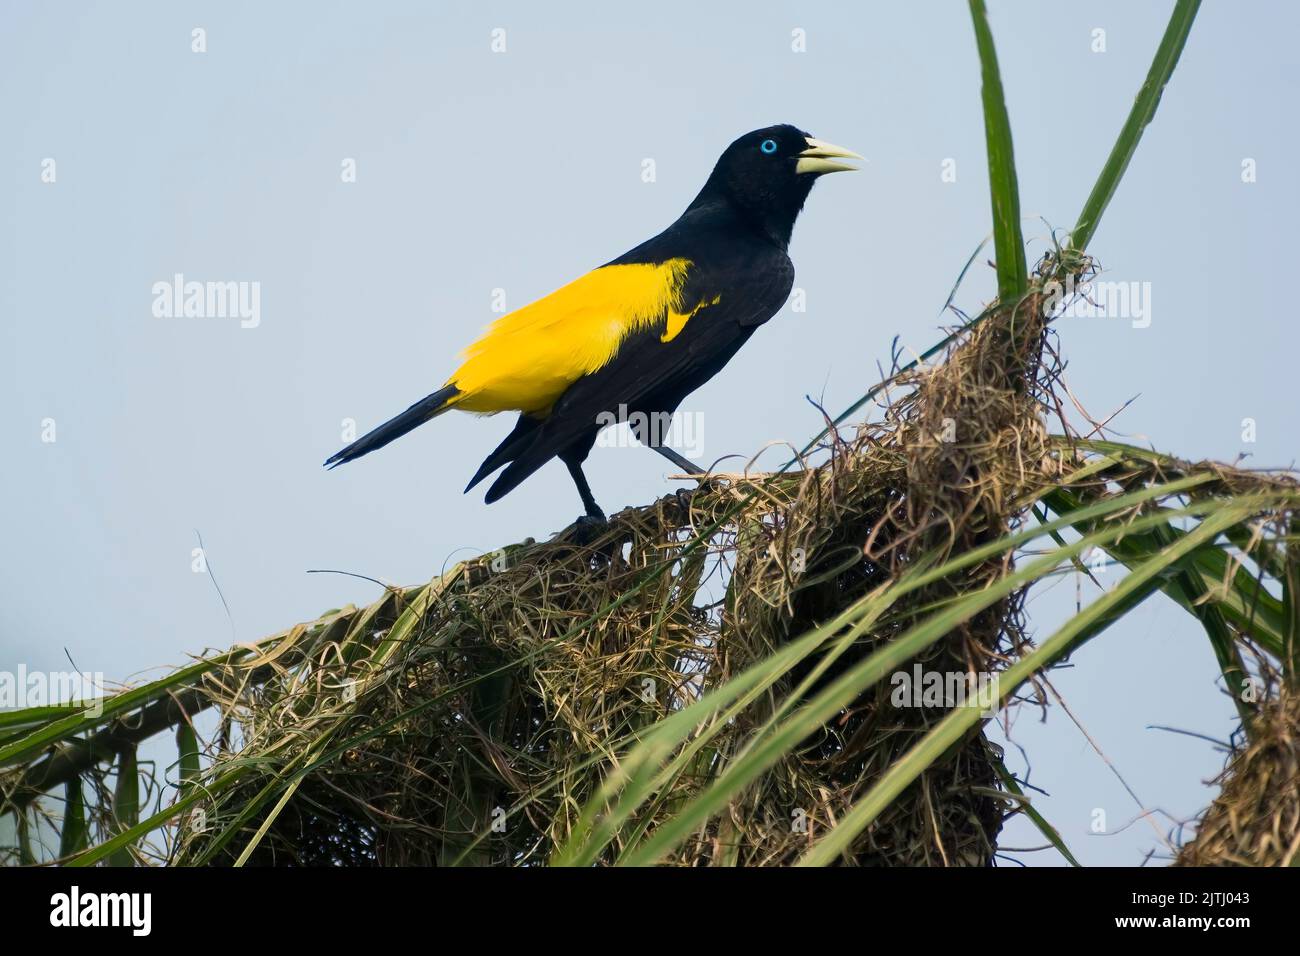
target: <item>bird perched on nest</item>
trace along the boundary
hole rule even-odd
[[[795,221],[816,179],[827,173],[857,168],[837,160],[862,158],[856,153],[813,138],[792,125],[779,125],[744,134],[724,151],[704,186],[679,219],[660,234],[537,301],[500,318],[462,354],[462,364],[439,389],[330,457],[325,463],[330,468],[368,454],[450,409],[477,413],[520,412],[515,428],[479,467],[465,491],[504,466],[485,496],[490,503],[504,496],[551,459],[559,458],[569,470],[586,512],[579,522],[600,525],[606,520],[581,470],[602,425],[627,420],[638,438],[692,475],[701,469],[666,446],[646,423],[662,421],[685,397],[715,375],[759,327],[779,310],[792,288],[794,270],[786,251]]]

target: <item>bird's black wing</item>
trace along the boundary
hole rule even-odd
[[[693,269],[683,289],[682,311],[700,307],[676,336],[664,342],[668,316],[629,337],[607,365],[571,385],[491,487],[485,499],[490,503],[502,497],[553,457],[582,461],[586,456],[602,424],[627,413],[673,412],[683,398],[717,374],[759,325],[776,313],[788,296],[793,282],[793,267],[783,252],[771,248],[724,264]]]

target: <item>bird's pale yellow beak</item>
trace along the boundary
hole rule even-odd
[[[796,166],[796,173],[814,173],[821,174],[839,171],[856,171],[859,167],[833,161],[837,158],[861,160],[865,158],[850,150],[807,136],[806,141],[809,148],[800,153]]]

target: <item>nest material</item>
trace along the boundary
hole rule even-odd
[[[1042,289],[1065,275],[1088,276],[1091,262],[1059,253],[1044,258],[1029,296],[991,309],[955,338],[941,365],[897,371],[871,394],[880,402],[880,419],[847,434],[830,425],[814,460],[780,473],[715,475],[697,489],[619,513],[599,541],[528,542],[458,565],[422,587],[392,588],[367,608],[349,607],[206,661],[181,690],[0,776],[0,809],[28,807],[52,786],[88,775],[107,808],[102,754],[132,754],[139,740],[214,704],[221,719],[206,772],[183,772],[178,794],[185,810],[164,857],[176,864],[541,864],[578,831],[580,813],[648,728],[749,668],[763,668],[781,646],[814,630],[825,642],[727,720],[714,716],[675,771],[598,853],[605,864],[670,818],[732,766],[771,718],[806,699],[953,599],[985,591],[1012,571],[1012,551],[912,590],[898,588],[849,634],[844,611],[917,568],[971,551],[1018,529],[1029,502],[1041,500],[1061,516],[1121,492],[1196,475],[1183,498],[1251,497],[1261,509],[1225,534],[1287,593],[1296,586],[1296,482],[1211,463],[1192,464],[1122,445],[1090,459],[1065,420],[1056,385],[1060,364],[1048,343]],[[808,735],[670,851],[665,861],[677,865],[778,865],[793,862],[950,712],[945,705],[895,706],[887,681],[869,685],[822,726],[799,724]],[[1001,756],[975,725],[842,847],[840,861],[860,865],[988,865],[1010,806],[1000,790]],[[1179,859],[1183,864],[1295,862],[1300,845],[1295,696],[1284,705],[1240,706],[1253,741],[1229,765],[1222,794]],[[1255,607],[1270,600],[1275,619],[1286,608],[1257,587],[1234,590],[1238,604],[1212,596],[1247,573],[1229,557],[1217,586],[1201,565],[1170,567],[1162,588],[1205,623],[1230,686],[1248,676],[1247,651],[1263,676],[1294,655],[1272,629],[1254,627]],[[1026,651],[1021,590],[990,604],[906,664],[947,675],[994,676]],[[1129,530],[1109,546],[1119,562],[1143,561],[1178,541],[1176,529]],[[1140,508],[1125,507],[1104,520],[1121,525]],[[1048,417],[1056,417],[1063,435],[1048,439]]]
[[[1234,752],[1222,774],[1216,780],[1222,791],[1199,820],[1196,837],[1182,848],[1174,864],[1180,866],[1290,866],[1300,862],[1300,696],[1284,691],[1267,702],[1253,723],[1250,743]]]
[[[1005,533],[1017,519],[1015,500],[1058,475],[1062,458],[1048,452],[1044,404],[1057,370],[1045,364],[1041,297],[1033,296],[993,313],[950,352],[945,363],[894,376],[881,420],[846,436],[831,428],[824,464],[782,474],[717,476],[698,489],[615,515],[608,534],[592,546],[532,542],[464,564],[422,588],[394,590],[365,611],[347,610],[302,636],[300,660],[288,654],[274,679],[251,687],[245,668],[227,670],[208,689],[223,705],[229,732],[213,770],[245,768],[244,784],[220,794],[195,826],[183,827],[174,856],[177,863],[323,864],[540,864],[562,842],[610,763],[638,732],[818,624],[924,555],[962,551]],[[881,683],[770,770],[669,858],[676,865],[790,863],[945,712],[942,708],[895,708]],[[997,795],[999,753],[978,731],[923,774],[845,853],[843,862],[867,865],[988,865],[1007,806]],[[1019,597],[994,605],[926,653],[925,668],[975,674],[997,670],[1024,646]],[[777,704],[776,694],[759,701],[686,773],[664,788],[638,821],[647,830],[706,785]],[[918,593],[913,606],[922,607],[1006,574],[1009,557]],[[820,679],[827,682],[907,626],[906,616],[875,629]],[[254,799],[276,777],[295,781],[279,802]],[[795,687],[809,666],[790,675],[783,691]],[[703,531],[707,548],[684,548]]]

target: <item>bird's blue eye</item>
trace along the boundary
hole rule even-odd
[[[777,143],[771,139],[766,139],[760,145],[760,150],[765,154],[772,154],[776,152],[777,148]]]

